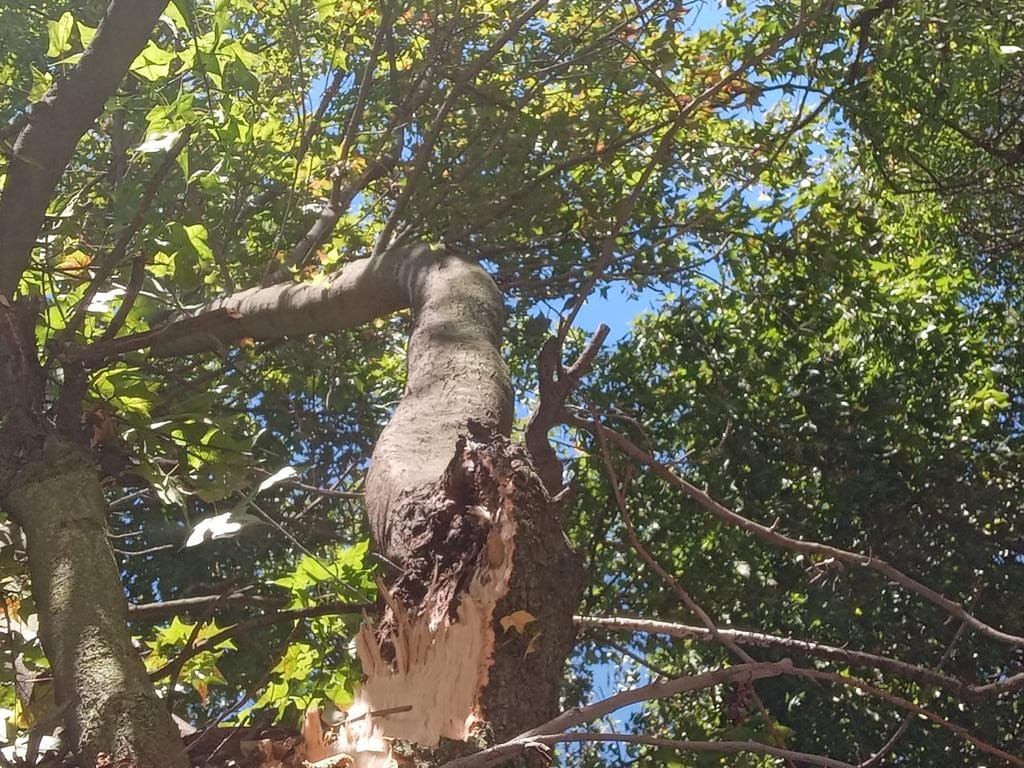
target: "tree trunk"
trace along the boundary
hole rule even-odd
[[[523,450],[507,441],[512,421],[512,395],[507,368],[500,351],[504,314],[500,292],[477,262],[454,255],[429,257],[422,253],[406,267],[403,286],[415,317],[408,353],[408,389],[376,445],[367,484],[368,512],[376,546],[404,572],[393,580],[392,591],[410,617],[434,613],[430,620],[439,628],[448,619],[457,621],[461,601],[474,599],[473,580],[481,580],[476,595],[496,600],[476,631],[484,645],[479,660],[476,712],[450,713],[462,720],[450,737],[465,737],[467,715],[485,723],[494,738],[510,737],[557,714],[559,682],[574,636],[572,618],[583,584],[582,569],[563,535],[560,519]],[[522,631],[502,629],[500,620],[521,610],[535,618]],[[410,711],[407,717],[420,722],[426,713]],[[448,703],[442,697],[436,704],[444,712]],[[440,672],[448,679],[456,673],[448,668]],[[435,628],[433,643],[443,643]],[[455,662],[471,665],[469,656]]]
[[[432,747],[443,739],[484,742],[517,734],[557,713],[559,681],[575,635],[571,619],[584,583],[583,569],[564,537],[559,516],[523,448],[509,443],[513,408],[511,386],[500,348],[504,309],[499,291],[479,264],[462,254],[415,245],[346,264],[326,283],[285,284],[253,289],[216,300],[200,313],[147,333],[97,343],[80,351],[81,358],[95,360],[148,346],[157,355],[182,355],[217,348],[245,337],[264,340],[351,328],[408,306],[414,319],[408,352],[408,389],[375,447],[367,484],[366,502],[375,546],[390,566],[386,575],[388,608],[380,625],[361,629],[358,645],[366,680],[349,715],[350,725],[334,745],[312,745],[311,758],[341,751],[354,756],[358,766],[388,765],[395,739]]]
[[[43,413],[43,373],[36,358],[35,337],[36,303],[21,299],[9,307],[0,305],[0,394],[4,407],[0,414],[0,506],[26,535],[32,591],[39,617],[40,637],[53,673],[55,702],[62,709],[69,745],[88,766],[103,752],[141,766],[184,766],[188,764],[175,725],[150,682],[141,659],[132,645],[127,623],[127,603],[114,557],[106,536],[106,504],[96,469],[87,450],[61,438]],[[68,419],[76,423],[81,396],[73,396]],[[67,384],[75,376],[66,370]]]
[[[106,507],[96,471],[87,453],[51,437],[39,458],[26,463],[7,481],[2,498],[5,511],[22,527],[26,536],[33,595],[38,610],[41,640],[53,672],[56,704],[66,707],[64,718],[71,744],[85,765],[92,765],[102,751],[135,766],[188,766],[179,734],[161,700],[157,696],[137,651],[133,648],[127,626],[127,605],[116,564],[106,536]]]
[[[376,445],[367,484],[367,509],[376,546],[395,568],[389,579],[388,609],[379,628],[363,627],[358,645],[366,679],[348,718],[360,718],[342,734],[338,748],[356,756],[357,765],[386,765],[392,741],[402,739],[430,749],[446,739],[483,744],[515,735],[557,714],[559,683],[574,637],[572,618],[584,581],[582,567],[566,542],[558,515],[522,448],[510,443],[512,397],[507,368],[499,350],[504,311],[499,291],[479,264],[458,255],[433,253],[421,246],[402,261],[399,283],[415,318],[408,353],[408,389]],[[393,711],[377,718],[370,712]]]

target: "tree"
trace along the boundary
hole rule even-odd
[[[729,6],[710,26],[682,2],[333,3],[227,0],[211,4],[113,0],[109,6],[38,4],[22,10],[48,18],[46,38],[14,37],[3,64],[8,151],[0,207],[0,508],[25,534],[31,589],[59,716],[82,765],[108,752],[141,766],[189,763],[169,713],[181,675],[193,675],[192,715],[237,698],[209,693],[246,629],[317,617],[322,635],[375,598],[364,550],[328,547],[361,525],[373,537],[381,610],[355,637],[363,683],[350,656],[279,631],[269,674],[255,649],[239,667],[240,700],[286,710],[316,693],[352,699],[333,748],[307,734],[306,757],[342,750],[368,766],[389,761],[392,742],[477,741],[475,755],[449,743],[429,761],[481,766],[557,742],[602,738],[564,732],[626,703],[657,702],[639,715],[650,731],[620,736],[640,748],[749,753],[794,764],[849,765],[821,754],[919,755],[992,756],[1019,765],[1019,702],[997,703],[1024,685],[1006,648],[1021,647],[1016,594],[977,615],[961,602],[1005,585],[1014,566],[994,558],[988,537],[1014,542],[1018,423],[993,361],[1018,358],[990,296],[1011,283],[965,262],[943,188],[905,202],[857,154],[868,147],[905,163],[878,135],[898,124],[875,72],[926,71],[927,47],[908,66],[890,41],[935,14],[926,1],[859,10],[828,2]],[[715,641],[689,666],[644,640],[623,649],[673,677],[559,716],[562,673],[578,632],[642,631]],[[618,280],[635,290],[681,284],[673,314],[647,320],[601,364],[611,377],[587,380],[607,331],[589,340],[573,327],[586,299]],[[854,690],[956,737],[932,752],[902,725],[880,739],[873,708],[838,717],[825,710],[850,706]],[[901,589],[847,608],[829,568],[840,562],[869,572],[851,583],[865,595],[879,575]],[[365,523],[338,507],[317,530],[312,499],[359,497],[337,487],[365,474]],[[145,665],[133,647],[128,618],[200,611],[156,631]],[[719,522],[694,528],[650,519],[666,485],[692,501],[664,501],[689,520],[693,501]],[[929,667],[955,650],[935,612],[981,638],[955,673]],[[841,691],[794,732],[786,721],[812,680]],[[814,593],[787,559],[754,549],[744,535],[803,557],[834,593]],[[663,618],[678,600],[701,622],[694,627],[618,617],[620,605]],[[781,651],[875,670],[871,681],[780,658]],[[548,436],[555,429],[587,450],[569,477]],[[698,452],[682,469],[708,483],[709,497],[668,461],[669,445]],[[539,387],[531,418],[515,427],[515,388]],[[211,611],[267,609],[223,630]],[[718,627],[725,613],[768,631],[756,637]],[[986,703],[969,727],[953,722],[962,700]],[[685,588],[674,571],[699,562],[709,576]],[[114,559],[107,528],[143,548]],[[566,302],[552,334],[539,308],[552,299]],[[933,506],[940,521],[923,537],[912,522]],[[707,739],[650,735],[675,722]],[[586,584],[585,604],[613,618],[572,618]],[[959,21],[952,38],[985,37],[983,27]],[[790,605],[768,599],[769,582],[785,583]],[[323,589],[346,590],[344,604],[313,601]],[[780,637],[793,619],[817,640]],[[268,578],[291,595],[245,591]],[[620,575],[640,563],[642,581],[623,589]],[[307,677],[328,663],[338,671],[318,685]],[[986,108],[985,93],[962,88],[964,101]],[[186,592],[204,569],[216,586]],[[721,690],[731,691],[726,715],[713,715]],[[906,642],[922,625],[930,631],[920,648]],[[563,530],[590,561],[590,580]],[[229,551],[211,542],[244,532]],[[583,384],[586,408],[566,405]],[[171,679],[162,700],[149,678]]]

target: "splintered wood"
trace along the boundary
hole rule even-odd
[[[305,729],[307,761],[321,765],[350,765],[354,768],[388,768],[399,765],[392,754],[391,743],[396,740],[408,741],[426,747],[437,747],[441,738],[466,741],[485,717],[479,704],[494,659],[494,615],[496,605],[507,593],[512,570],[516,528],[514,513],[504,488],[499,488],[497,510],[476,505],[471,514],[487,517],[489,528],[485,547],[476,561],[476,568],[460,596],[454,621],[448,599],[430,597],[427,604],[413,617],[386,588],[382,592],[391,612],[393,659],[387,659],[381,651],[375,626],[366,620],[357,635],[357,652],[366,678],[336,735],[323,736],[318,720]],[[346,756],[351,762],[331,763],[337,756]]]

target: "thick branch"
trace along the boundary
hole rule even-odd
[[[96,343],[68,353],[72,357],[94,362],[131,351],[149,348],[154,355],[171,356],[221,350],[243,338],[270,340],[332,332],[355,327],[409,306],[407,286],[412,271],[425,264],[437,261],[441,256],[423,245],[390,250],[377,257],[349,262],[327,281],[281,284],[245,290],[213,301],[197,314],[174,321],[163,327],[147,332]]]
[[[543,743],[542,738],[559,734],[602,717],[631,704],[651,701],[731,683],[748,684],[756,680],[784,675],[833,684],[862,691],[905,711],[910,712],[943,728],[986,753],[1017,766],[1024,766],[1024,760],[976,737],[965,728],[915,703],[856,678],[795,666],[788,659],[779,662],[743,664],[728,668],[653,683],[619,693],[590,705],[571,709],[542,725],[510,740],[469,756],[445,763],[441,768],[488,768],[502,763],[526,750],[532,745]]]
[[[95,36],[76,67],[65,77],[55,82],[39,103],[33,105],[28,123],[16,140],[0,204],[0,295],[9,296],[14,292],[22,273],[29,263],[32,251],[54,191],[81,137],[93,124],[120,83],[132,62],[146,44],[154,26],[166,4],[167,0],[112,0]]]

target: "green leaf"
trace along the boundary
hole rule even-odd
[[[74,16],[69,12],[64,12],[57,21],[47,21],[48,35],[48,43],[47,56],[54,58],[62,55],[71,48],[71,39],[75,26]]]
[[[131,64],[130,71],[146,80],[155,81],[165,77],[170,73],[172,63],[176,58],[176,54],[170,51],[166,51],[159,47],[156,43],[151,41],[136,58]]]

